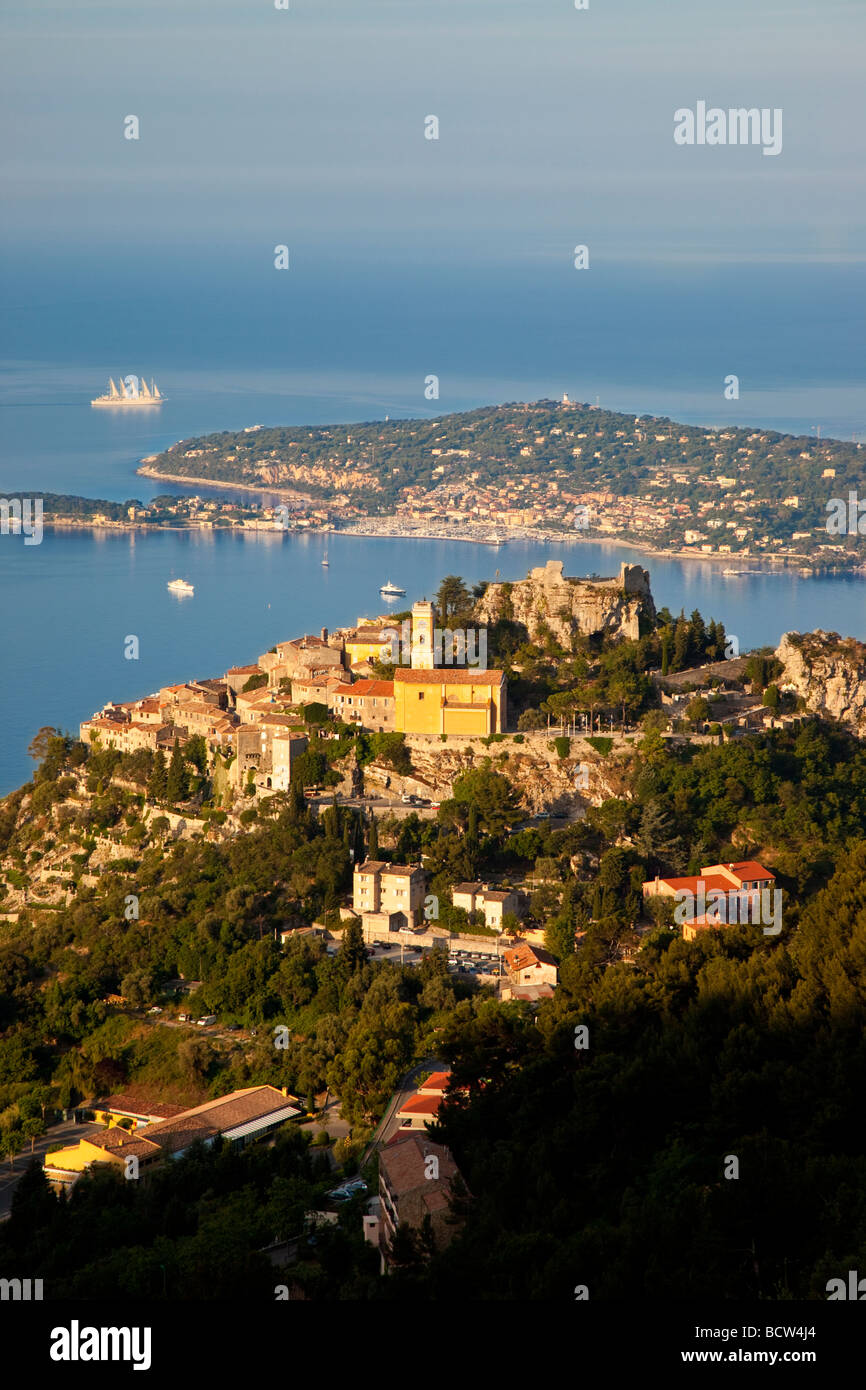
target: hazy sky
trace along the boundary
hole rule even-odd
[[[588,243],[595,261],[841,261],[865,259],[863,56],[866,51],[865,0],[725,0],[592,0],[584,13],[569,0],[292,0],[289,12],[275,10],[272,0],[6,0],[0,23],[0,94],[5,246],[129,249],[170,245],[206,260],[286,243],[296,252],[440,262],[569,260],[575,243]],[[678,147],[673,141],[674,111],[698,102],[783,109],[782,154],[765,158],[759,148]],[[140,119],[140,140],[124,140],[123,121],[131,113]],[[439,118],[440,140],[424,139],[424,117]]]

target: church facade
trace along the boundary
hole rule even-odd
[[[412,614],[411,663],[409,667],[397,667],[394,672],[394,728],[406,734],[484,736],[505,731],[507,721],[506,679],[504,671],[437,664],[437,649],[434,606],[425,601],[414,604]]]

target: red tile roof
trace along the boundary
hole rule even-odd
[[[443,1097],[436,1095],[426,1095],[416,1094],[408,1099],[398,1110],[398,1115],[436,1115],[442,1103]]]
[[[434,1072],[418,1088],[419,1094],[427,1091],[446,1090],[450,1082],[451,1072],[450,1070]]]
[[[430,670],[422,670],[403,668],[396,668],[394,674],[394,682],[413,684],[469,684],[499,686],[505,679],[503,670],[481,670],[462,668],[438,668]]]
[[[334,688],[332,695],[376,696],[387,698],[393,698],[394,692],[394,682],[389,680],[363,679],[351,684],[342,684]]]

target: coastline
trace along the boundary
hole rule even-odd
[[[242,491],[251,493],[260,497],[274,495],[313,504],[318,500],[300,492],[276,486],[264,488],[255,485],[185,476],[165,473],[147,466],[149,459],[157,456],[151,456],[141,461],[141,465],[135,470],[136,474],[159,480],[178,483],[187,486],[201,486],[231,491]]]
[[[614,536],[577,535],[570,531],[523,531],[518,535],[504,537],[498,542],[468,534],[404,532],[387,526],[388,518],[382,518],[376,524],[377,530],[356,529],[364,522],[354,522],[345,527],[329,525],[305,527],[306,534],[323,532],[373,538],[461,542],[486,545],[497,550],[512,541],[528,541],[549,544],[591,544],[623,548],[645,555],[722,566],[748,573],[750,569],[770,574],[796,570],[817,578],[821,573],[861,575],[866,574],[866,565],[850,566],[829,566],[823,558],[806,555],[777,556],[697,553],[691,548],[658,547],[647,541],[632,540]],[[136,470],[137,474],[186,486],[199,486],[226,491],[240,490],[261,497],[276,496],[312,504],[320,500],[290,489],[277,486],[265,488],[255,485],[163,473],[149,465],[155,456],[147,456]],[[165,528],[134,527],[130,522],[129,529],[197,529],[193,527]],[[120,525],[105,529],[128,529]]]

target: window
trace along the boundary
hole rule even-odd
[[[418,693],[418,699],[423,701],[424,697],[424,692],[422,691]]]

